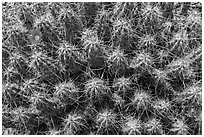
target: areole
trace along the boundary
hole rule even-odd
[[[30,40],[30,42],[34,44],[39,43],[42,37],[42,33],[41,33],[40,29],[33,29],[32,31],[31,29],[29,36],[28,36]]]

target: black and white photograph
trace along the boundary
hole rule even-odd
[[[150,2],[134,1],[130,2],[122,1],[105,2],[101,1],[84,1],[46,2],[40,1],[16,2],[1,2],[2,10],[2,42],[1,46],[2,68],[1,117],[2,135],[202,135],[202,2],[162,2],[158,1]]]

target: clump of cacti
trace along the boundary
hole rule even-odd
[[[2,2],[2,135],[20,135],[24,134],[35,135],[148,135],[202,135],[202,4],[194,2],[82,2],[37,2]]]

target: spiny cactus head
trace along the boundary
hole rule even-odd
[[[124,134],[133,135],[137,135],[142,133],[142,124],[141,120],[133,117],[127,117],[122,126],[122,131]]]
[[[86,123],[85,119],[79,114],[75,113],[71,113],[69,114],[64,118],[63,119],[63,124],[62,122],[63,127],[63,131],[66,131],[64,132],[74,134],[78,131],[82,129],[80,128],[86,127],[85,123]]]
[[[159,134],[162,135],[160,134],[164,134],[164,132],[162,128],[162,125],[159,119],[155,118],[153,118],[149,119],[144,125],[145,129],[146,130],[148,134],[157,134],[155,135]]]
[[[87,96],[91,99],[103,97],[101,96],[108,94],[109,88],[104,80],[94,77],[96,78],[92,78],[85,83],[85,92]]]
[[[185,119],[183,119],[175,118],[173,123],[172,126],[173,127],[169,130],[177,135],[189,135],[190,133],[190,128],[186,122],[185,124]]]

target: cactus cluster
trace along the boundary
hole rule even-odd
[[[2,135],[21,135],[25,134],[34,135],[202,135],[202,4],[197,2],[76,2],[2,2]]]

